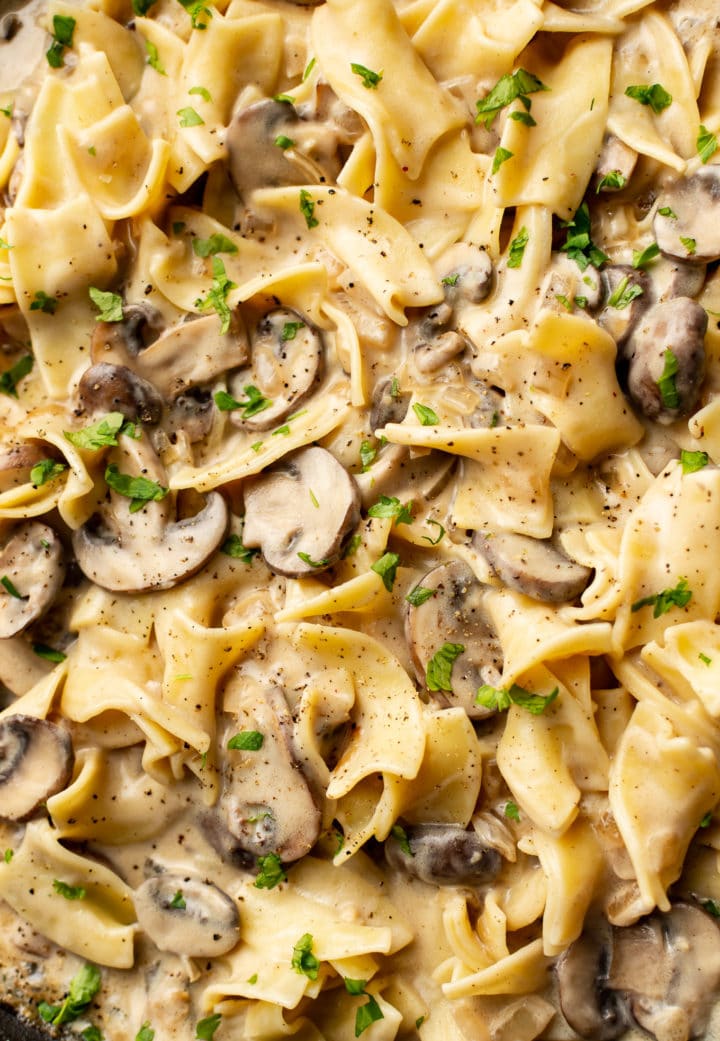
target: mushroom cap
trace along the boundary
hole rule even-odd
[[[65,788],[71,777],[73,765],[73,749],[69,733],[59,726],[45,719],[19,714],[4,717],[0,723],[0,818],[12,821],[28,820],[48,798]]]
[[[492,881],[499,872],[502,859],[498,850],[487,847],[473,829],[467,830],[458,825],[448,824],[424,824],[404,828],[410,853],[404,850],[396,838],[392,837],[385,842],[385,856],[391,868],[399,868],[429,884],[440,885],[481,885]]]
[[[135,373],[127,366],[101,362],[91,366],[83,373],[78,386],[78,397],[80,405],[89,413],[98,413],[121,412],[127,419],[148,424],[155,424],[160,420],[163,406],[161,396],[152,383]]]
[[[484,607],[484,598],[487,590],[464,561],[456,560],[434,568],[424,576],[419,583],[423,588],[432,590],[435,594],[418,606],[407,604],[405,632],[418,681],[425,684],[427,665],[444,643],[460,644],[465,648],[453,662],[451,677],[452,690],[444,693],[451,702],[461,705],[471,718],[482,718],[493,713],[476,702],[477,689],[485,683],[499,686],[503,660],[501,647]]]
[[[473,540],[476,547],[486,558],[496,575],[506,586],[534,599],[550,603],[563,603],[575,600],[586,588],[592,576],[592,570],[573,561],[548,540],[538,539],[516,533],[504,532],[490,534],[477,532]]]
[[[657,207],[653,221],[653,231],[662,253],[696,264],[703,264],[720,259],[720,169],[712,164],[700,168],[691,175],[680,178],[666,188],[657,200]],[[669,211],[664,215],[661,210]]]
[[[19,596],[12,594],[5,584],[0,591],[0,638],[5,638],[20,632],[41,616],[51,605],[63,582],[65,570],[62,558],[63,548],[60,540],[52,528],[37,521],[26,521],[16,528],[0,554],[0,576],[7,579]]]
[[[356,526],[360,516],[360,497],[356,482],[331,453],[321,447],[311,447],[298,450],[247,482],[244,495],[245,501],[244,544],[249,547],[259,547],[268,566],[275,573],[295,578],[317,573],[337,562],[345,539]]]
[[[556,964],[560,1007],[567,1022],[580,1037],[600,1041],[613,1041],[627,1029],[628,1015],[621,998],[608,986],[608,974],[612,953],[612,931],[605,919],[599,919],[562,953]]]
[[[167,871],[148,879],[135,890],[134,903],[139,925],[159,950],[192,957],[211,957],[225,954],[238,943],[240,922],[237,906],[229,896],[211,882],[177,872]]]
[[[390,423],[402,423],[407,413],[411,397],[410,393],[402,393],[397,389],[392,377],[387,376],[378,381],[373,391],[369,423],[372,431],[380,428]]]
[[[292,128],[299,120],[293,105],[265,98],[239,111],[230,124],[226,137],[230,178],[238,194],[243,198],[258,187],[281,187],[308,183],[308,175],[305,166],[274,143],[278,135],[292,137]]]
[[[647,273],[643,270],[624,265],[608,265],[601,271],[601,280],[604,304],[597,316],[597,321],[612,337],[620,347],[625,343],[639,320],[649,307],[652,299],[650,279]],[[624,279],[627,279],[627,288],[638,287],[642,292],[635,297],[625,306],[610,306],[609,301]]]

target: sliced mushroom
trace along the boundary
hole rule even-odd
[[[563,603],[575,600],[585,589],[589,583],[592,575],[591,569],[577,563],[569,558],[549,541],[509,532],[487,533],[478,532],[474,539],[474,545],[486,558],[497,576],[506,586],[534,599],[551,603]]]
[[[128,364],[128,358],[135,357],[157,339],[164,329],[165,323],[159,312],[148,304],[128,305],[123,307],[123,320],[119,322],[98,322],[95,327],[91,342],[91,359],[93,363],[107,362],[118,364]]]
[[[300,121],[293,104],[266,99],[255,103],[237,113],[227,131],[226,140],[230,176],[234,186],[241,198],[246,198],[254,189],[262,187],[280,187],[312,183],[320,179],[311,161],[300,155],[294,149],[279,147],[275,142],[278,137],[293,139],[293,129]]]
[[[41,616],[51,605],[62,584],[65,572],[62,545],[52,528],[37,521],[26,521],[15,530],[0,554],[0,577],[2,581],[0,592],[0,638],[9,637],[23,630]]]
[[[177,519],[172,495],[167,495],[160,501],[148,502],[135,512],[131,511],[132,499],[110,490],[107,500],[93,517],[73,534],[73,547],[78,565],[86,576],[104,588],[112,591],[133,592],[169,588],[198,571],[224,538],[228,521],[228,511],[224,498],[217,491],[210,492],[202,509],[191,517]],[[138,441],[122,438],[127,444],[111,453],[109,459],[116,458],[119,472],[154,480],[163,487],[164,471],[150,451],[146,439]]]
[[[242,371],[234,376],[229,386],[232,394],[243,401],[247,384],[256,387],[271,404],[257,413],[244,417],[240,409],[231,413],[231,420],[238,425],[251,430],[263,430],[271,428],[283,420],[305,400],[321,378],[323,368],[324,348],[320,332],[295,311],[279,307],[267,313],[257,326],[251,338],[252,369]]]
[[[418,681],[426,686],[428,663],[445,644],[461,645],[464,649],[453,661],[451,676],[451,690],[441,692],[450,703],[461,705],[471,718],[482,718],[493,713],[476,702],[476,694],[479,687],[486,683],[499,687],[502,664],[502,649],[484,607],[485,588],[464,561],[456,560],[434,568],[421,579],[419,585],[435,594],[418,606],[408,604],[405,631]]]
[[[711,165],[702,167],[692,174],[677,180],[663,191],[658,199],[653,224],[654,237],[663,253],[692,263],[703,264],[720,259],[720,168]]]
[[[320,828],[320,813],[293,752],[291,744],[292,721],[283,693],[277,688],[266,688],[240,700],[236,723],[238,733],[258,733],[262,739],[260,746],[251,750],[228,750],[224,772],[224,789],[222,798],[228,830],[237,838],[242,849],[256,856],[276,853],[283,862],[293,862],[308,853],[317,840]]]
[[[606,134],[595,170],[597,189],[607,193],[612,193],[621,190],[631,178],[637,163],[638,153],[627,145],[614,135],[615,134]],[[615,183],[612,178],[608,183],[603,183],[604,179],[613,174],[618,174],[620,183]]]
[[[159,950],[192,957],[212,957],[227,953],[239,942],[240,922],[237,906],[229,896],[211,882],[189,875],[168,871],[147,879],[134,893],[134,903],[139,925]]]
[[[24,821],[30,818],[47,799],[65,788],[71,778],[73,763],[72,741],[67,731],[47,720],[20,714],[5,716],[0,723],[0,818],[12,821]]]
[[[433,373],[443,368],[451,361],[462,353],[468,345],[467,340],[454,330],[447,330],[428,342],[418,342],[414,348],[414,360],[418,371],[424,374]]]
[[[102,362],[93,365],[83,373],[78,386],[78,397],[81,407],[89,413],[121,412],[127,419],[147,424],[155,424],[161,419],[163,403],[160,395],[152,383],[139,376],[126,366]]]
[[[210,392],[197,387],[192,387],[186,392],[179,395],[172,402],[167,409],[165,425],[170,431],[181,432],[191,444],[203,440],[209,433],[212,427],[215,413],[212,396]]]
[[[453,308],[462,302],[477,304],[487,298],[493,286],[494,268],[491,257],[484,249],[468,243],[456,243],[451,249],[444,253],[442,259],[442,280],[445,291],[445,299]]]
[[[556,964],[559,1000],[562,1013],[570,1026],[580,1037],[600,1041],[612,1041],[617,1038],[627,1029],[629,1018],[622,999],[609,986],[608,976],[613,952],[612,929],[603,918],[590,927],[561,955]]]
[[[390,423],[399,423],[403,421],[408,411],[411,395],[400,391],[397,378],[387,377],[379,380],[373,391],[370,414],[370,427],[372,431],[380,428]]]
[[[425,824],[405,827],[397,837],[392,836],[385,842],[385,854],[390,867],[399,869],[427,883],[435,885],[475,886],[490,882],[498,875],[503,860],[497,850],[487,847],[474,830],[465,830],[460,825],[444,824]]]
[[[290,577],[299,577],[317,573],[331,566],[339,558],[344,541],[358,523],[360,498],[357,484],[331,453],[320,447],[303,448],[286,457],[257,477],[248,479],[245,490],[245,519],[243,541],[247,547],[259,547],[268,566],[273,572]]]
[[[601,273],[604,306],[597,316],[598,322],[613,338],[620,347],[625,343],[639,320],[651,303],[651,298],[649,277],[645,271],[622,265],[608,265]]]
[[[48,452],[41,449],[39,445],[29,442],[9,447],[0,457],[0,493],[31,481],[30,472],[35,464],[47,457]]]
[[[454,472],[457,459],[448,453],[433,451],[423,455],[413,456],[410,450],[403,446],[388,444],[382,448],[368,470],[355,476],[360,491],[362,503],[365,510],[378,501],[380,495],[394,496],[405,502],[411,500],[416,503],[428,502],[437,496],[447,484]]]
[[[602,281],[600,273],[597,268],[588,265],[583,271],[574,260],[563,253],[552,253],[550,265],[542,287],[543,306],[560,313],[576,310],[581,311],[587,310],[593,311],[600,305]]]
[[[628,391],[632,400],[647,417],[662,423],[669,423],[692,412],[698,401],[705,371],[704,338],[708,321],[707,313],[699,304],[689,298],[680,297],[652,306],[636,327],[625,348],[625,354],[628,359]],[[674,365],[666,351],[671,352],[677,364],[677,371],[668,378],[667,361]]]
[[[679,297],[695,297],[702,291],[706,276],[706,266],[701,264],[691,264],[677,258],[665,257],[660,255],[647,270],[651,280],[654,302],[660,302]]]

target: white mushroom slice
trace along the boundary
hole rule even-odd
[[[444,824],[426,824],[404,828],[405,836],[399,840],[393,836],[385,842],[385,856],[391,868],[397,868],[431,885],[476,886],[490,882],[499,874],[502,859],[498,851],[485,845],[475,831],[463,829],[460,825]]]
[[[701,168],[691,175],[677,180],[663,191],[658,199],[653,224],[655,239],[663,253],[692,263],[703,264],[720,259],[720,168],[710,165]]]
[[[606,921],[602,919],[587,929],[559,958],[556,967],[560,1007],[567,1022],[580,1037],[600,1041],[615,1041],[627,1028],[629,1019],[622,997],[609,987],[608,976],[613,950],[612,930]]]
[[[0,724],[0,818],[13,821],[24,821],[31,817],[48,798],[65,788],[71,777],[73,762],[72,742],[67,731],[45,719],[18,714],[5,717]]]
[[[507,586],[536,600],[552,603],[562,603],[575,600],[585,589],[590,582],[592,570],[570,559],[548,540],[542,540],[515,533],[502,532],[490,534],[478,533],[474,541],[475,546],[485,556],[498,578]]]
[[[676,258],[661,256],[655,259],[647,271],[651,279],[653,296],[655,301],[660,302],[679,297],[697,297],[702,290],[705,283],[707,270],[704,264],[692,264]]]
[[[254,696],[246,696],[239,704],[236,723],[239,733],[260,735],[257,745],[247,750],[228,750],[224,772],[223,802],[228,830],[237,838],[242,849],[256,856],[274,853],[284,862],[294,861],[308,853],[318,839],[320,825],[320,815],[305,778],[294,756],[290,741],[292,722],[284,696],[278,688],[269,688]]]
[[[245,517],[243,541],[247,547],[259,547],[268,566],[273,572],[290,577],[299,577],[317,573],[331,566],[339,558],[344,541],[359,522],[359,492],[355,481],[330,452],[320,447],[310,447],[289,455],[257,477],[247,481],[245,492]]]
[[[690,414],[697,404],[705,372],[704,339],[708,321],[707,312],[696,302],[686,297],[678,297],[652,306],[637,325],[624,350],[628,360],[628,392],[635,405],[649,418],[667,424],[682,416]],[[671,352],[678,366],[668,382],[663,380],[668,360],[667,350]]]
[[[467,340],[454,330],[447,330],[427,342],[419,342],[414,349],[414,360],[418,371],[424,374],[436,372],[462,353],[468,345]]]
[[[278,137],[286,137],[293,141],[293,127],[300,121],[292,104],[270,100],[262,100],[240,111],[231,122],[226,135],[229,174],[234,186],[241,198],[246,198],[255,188],[300,185],[319,181],[322,173],[308,157],[300,154],[290,147],[286,149],[279,147],[275,142]]]
[[[164,872],[147,880],[134,893],[134,903],[139,925],[159,950],[192,957],[212,957],[227,953],[238,943],[240,923],[237,906],[229,896],[211,882],[176,872]]]
[[[596,190],[611,193],[621,190],[630,179],[635,169],[638,158],[638,153],[612,134],[606,134],[595,170],[596,180],[595,179]],[[612,178],[613,174],[620,176]]]
[[[476,702],[477,689],[486,683],[499,687],[503,660],[501,647],[484,607],[485,588],[464,561],[456,560],[434,568],[421,579],[419,585],[435,594],[418,606],[408,604],[405,631],[418,681],[426,686],[428,664],[445,644],[461,645],[464,649],[454,660],[451,673],[451,690],[441,691],[450,703],[461,705],[471,718],[482,718],[493,713]]]
[[[204,507],[193,516],[176,520],[172,494],[147,503],[140,509],[131,512],[131,499],[111,490],[108,500],[88,522],[73,533],[73,547],[78,564],[85,575],[105,589],[121,592],[138,592],[153,589],[168,589],[196,572],[216,549],[225,535],[228,521],[228,508],[221,494],[214,491],[208,494]],[[141,475],[162,485],[164,472],[145,440],[136,441],[123,438],[128,444],[124,450],[115,450],[120,463],[119,471],[133,476]]]
[[[62,584],[65,571],[62,559],[62,544],[53,529],[39,522],[29,520],[16,529],[0,554],[0,637],[5,638],[20,632],[41,616],[51,605]]]

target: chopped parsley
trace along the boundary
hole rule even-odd
[[[465,650],[465,645],[445,642],[435,653],[428,662],[426,670],[426,683],[429,691],[445,691],[452,692],[452,685],[451,678],[454,664],[456,660]]]
[[[439,530],[436,539],[429,536],[422,536],[423,541],[428,541],[430,545],[434,546],[439,544],[446,532],[445,528],[440,522],[433,519],[427,519],[425,523],[428,525],[436,526]]]
[[[169,489],[152,480],[141,476],[137,477],[120,472],[115,464],[109,464],[106,468],[104,476],[108,486],[121,495],[130,499],[129,509],[132,514],[144,508],[148,502],[162,500],[168,493]]]
[[[520,268],[521,266],[526,246],[529,240],[529,235],[527,227],[523,226],[516,237],[510,242],[507,264],[507,268]]]
[[[583,202],[576,212],[572,220],[562,223],[568,230],[565,244],[561,248],[570,258],[575,260],[581,271],[585,271],[589,264],[599,268],[608,260],[607,255],[594,244],[591,238],[591,221],[587,203]]]
[[[701,660],[706,666],[710,666],[712,662],[712,659],[701,651],[698,655],[699,660]]]
[[[227,748],[230,750],[259,751],[262,747],[264,742],[264,736],[260,731],[251,730],[249,731],[242,731],[236,734],[227,741]]]
[[[254,557],[261,551],[257,548],[249,548],[244,545],[240,535],[233,533],[225,539],[220,548],[221,552],[230,557],[241,560],[244,564],[251,564]]]
[[[672,97],[660,84],[656,83],[651,85],[630,85],[625,90],[625,95],[637,101],[644,106],[649,106],[655,114],[659,114],[672,103]]]
[[[680,241],[686,250],[689,255],[694,255],[696,252],[697,244],[695,238],[691,237],[680,236]]]
[[[135,1041],[153,1041],[155,1035],[155,1031],[150,1025],[149,1021],[145,1021],[141,1026],[135,1037]]]
[[[281,342],[287,342],[295,339],[298,331],[306,326],[304,321],[292,321],[284,323],[281,335]]]
[[[237,286],[228,277],[223,262],[218,256],[212,256],[212,265],[213,282],[206,298],[198,298],[194,304],[202,311],[214,309],[221,320],[221,331],[224,335],[229,330],[231,318],[231,311],[227,301],[228,293]]]
[[[330,560],[323,558],[317,561],[313,560],[308,553],[300,551],[297,555],[301,561],[312,568],[317,569],[323,568],[328,566]]]
[[[243,389],[247,398],[243,401],[238,401],[228,393],[224,391],[217,391],[214,395],[215,404],[220,411],[234,411],[242,408],[242,418],[247,419],[252,417],[268,408],[273,404],[272,399],[265,398],[255,385],[248,385]]]
[[[319,221],[314,215],[315,204],[309,191],[305,189],[301,189],[299,193],[299,208],[305,219],[307,228],[311,229],[319,225]]]
[[[50,296],[43,291],[36,291],[30,306],[30,311],[39,311],[51,315],[55,314],[58,304],[57,298]]]
[[[185,899],[181,890],[177,890],[170,901],[169,906],[172,909],[185,910],[187,905]]]
[[[294,946],[291,962],[292,968],[298,973],[306,976],[312,980],[317,980],[319,973],[320,962],[312,952],[313,942],[313,936],[309,933],[305,933]]]
[[[605,174],[598,183],[596,189],[596,194],[604,190],[619,190],[623,188],[627,182],[627,178],[618,170],[612,170]]]
[[[516,684],[512,684],[509,689],[498,688],[485,684],[477,690],[476,703],[493,710],[504,711],[510,708],[511,704],[516,704],[534,715],[542,714],[547,706],[557,698],[559,691],[558,686],[547,696],[535,694]]]
[[[179,124],[181,128],[188,128],[196,126],[204,125],[204,120],[194,108],[190,107],[184,107],[176,111],[179,118]]]
[[[66,660],[66,654],[43,643],[34,643],[31,645],[33,651],[38,657],[56,664]]]
[[[348,993],[355,996],[365,995],[368,999],[366,1003],[357,1008],[355,1022],[355,1038],[359,1037],[374,1022],[383,1019],[384,1015],[375,997],[365,990],[367,980],[356,980],[344,977],[345,988]]]
[[[71,901],[82,900],[86,897],[86,889],[81,886],[73,886],[68,884],[61,880],[53,879],[53,887],[54,891],[66,899]]]
[[[497,173],[503,163],[504,163],[513,157],[514,153],[499,145],[494,154],[491,171],[492,174]]]
[[[387,591],[391,592],[393,588],[397,570],[399,563],[399,555],[392,552],[387,552],[371,565],[371,569],[380,576]]]
[[[120,295],[112,292],[106,292],[91,286],[88,291],[91,299],[100,312],[95,321],[101,321],[110,323],[122,321],[124,316],[123,311],[123,300]]]
[[[157,0],[132,0],[132,9],[134,13],[144,17]]]
[[[103,1041],[103,1036],[99,1028],[94,1025],[89,1025],[80,1031],[80,1036],[86,1041]]]
[[[196,1038],[200,1041],[213,1041],[214,1035],[222,1019],[222,1015],[218,1012],[200,1020],[196,1026]]]
[[[228,237],[221,233],[215,233],[208,238],[193,237],[192,242],[192,247],[193,251],[198,257],[205,258],[221,253],[234,254],[238,253],[238,248]]]
[[[504,74],[486,96],[476,102],[476,123],[483,122],[488,130],[499,111],[518,98],[527,112],[531,109],[531,101],[528,95],[549,89],[533,74],[522,68],[511,74]]]
[[[696,144],[699,157],[702,163],[705,165],[718,149],[718,140],[716,135],[708,130],[702,123],[699,128]]]
[[[642,250],[633,250],[632,263],[633,268],[638,269],[643,269],[649,266],[651,262],[657,258],[660,252],[660,248],[657,242],[653,242]]]
[[[720,918],[720,904],[711,899],[702,901],[702,907],[712,916],[716,918]]]
[[[178,0],[191,17],[191,27],[198,30],[205,30],[208,23],[200,21],[200,17],[205,14],[212,18],[211,10],[200,0]]]
[[[669,219],[677,219],[676,213],[669,206],[659,207],[658,212],[659,214]]]
[[[699,823],[699,827],[704,829],[709,827],[712,822],[713,816],[712,811],[708,811],[703,817]]]
[[[4,862],[9,864],[11,862],[14,855],[14,850],[10,848],[6,848],[4,852],[3,857]]]
[[[0,374],[0,392],[16,398],[18,397],[17,390],[18,383],[32,370],[34,362],[32,355],[28,354],[23,356],[12,366],[7,370]]]
[[[413,404],[413,410],[417,416],[422,426],[431,426],[438,425],[440,421],[435,411],[430,407],[418,402]]]
[[[359,454],[362,468],[362,472],[367,472],[375,459],[377,454],[377,449],[367,441],[363,441],[360,446]]]
[[[360,534],[355,533],[349,540],[342,554],[343,558],[347,558],[355,554],[361,543],[362,539]]]
[[[88,450],[96,450],[105,447],[118,445],[118,435],[125,434],[135,437],[135,424],[126,420],[123,414],[119,412],[111,412],[97,422],[77,431],[64,431],[65,438],[77,448]]]
[[[302,82],[305,82],[309,77],[316,65],[317,61],[315,57],[312,57],[306,66],[302,75]]]
[[[644,291],[642,287],[636,283],[630,283],[629,276],[625,276],[618,284],[608,300],[608,306],[613,307],[619,310],[627,308],[633,300],[642,295]]]
[[[3,575],[0,579],[0,583],[9,595],[16,599],[24,600],[29,598],[20,593],[12,581],[7,575]]]
[[[280,883],[287,880],[287,876],[282,866],[282,863],[277,853],[270,853],[266,855],[258,857],[258,861],[259,873],[254,883],[254,887],[262,889],[271,889]]]
[[[663,372],[660,378],[657,382],[663,404],[667,409],[674,409],[678,407],[680,403],[680,399],[675,380],[679,369],[679,364],[676,356],[670,348],[666,348],[664,355],[664,367]]]
[[[456,273],[446,276],[441,279],[441,284],[445,286],[453,287],[457,285],[459,278],[459,273]]]
[[[391,831],[391,835],[393,838],[399,845],[403,853],[407,856],[413,857],[414,855],[411,848],[406,830],[400,825],[392,825]]]
[[[519,809],[516,803],[512,801],[508,801],[505,806],[504,811],[504,816],[519,823],[520,819]]]
[[[406,595],[405,600],[413,606],[420,606],[429,599],[434,596],[436,591],[418,584]]]
[[[192,87],[188,91],[188,95],[195,95],[199,96],[208,103],[212,101],[211,94],[204,86],[197,85]]]
[[[293,147],[295,143],[291,138],[285,135],[279,135],[274,139],[274,144],[282,150],[284,151],[288,149]]]
[[[69,16],[53,15],[52,43],[46,54],[47,63],[53,68],[61,68],[64,64],[64,52],[66,48],[72,47],[76,20]]]
[[[100,988],[101,984],[101,975],[99,969],[93,964],[85,963],[70,981],[68,994],[60,1005],[52,1006],[42,1000],[38,1006],[38,1011],[41,1018],[46,1022],[56,1026],[71,1022],[80,1017],[87,1009]]]
[[[532,115],[529,112],[521,110],[515,110],[509,114],[509,118],[514,121],[529,127],[533,127],[537,125],[536,121]]]
[[[383,78],[383,70],[376,72],[359,63],[351,63],[351,71],[362,79],[363,86],[367,89],[376,89]]]
[[[148,64],[157,72],[161,75],[168,75],[160,60],[157,46],[149,40],[145,39],[145,47],[148,58]]]
[[[63,472],[67,469],[67,464],[52,459],[46,458],[37,462],[32,468],[30,472],[30,480],[35,487],[39,487],[47,483]]]
[[[368,516],[375,518],[395,518],[395,524],[398,525],[402,523],[408,524],[412,522],[413,501],[403,504],[401,504],[398,498],[381,495],[379,501],[373,505],[368,510]]]
[[[674,607],[685,607],[692,598],[692,591],[687,588],[687,579],[681,578],[675,587],[664,590],[659,593],[644,597],[632,604],[631,609],[633,613],[647,606],[653,606],[653,617],[657,618],[668,612]]]
[[[707,453],[703,451],[680,450],[680,461],[683,473],[688,474],[700,471],[708,465],[709,457]]]

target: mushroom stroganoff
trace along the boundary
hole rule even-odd
[[[0,19],[0,682],[0,1027],[24,1041],[68,1034],[89,1041],[347,1041],[543,1041],[720,1038],[720,625],[720,333],[720,29],[712,0],[316,0],[12,0]]]

